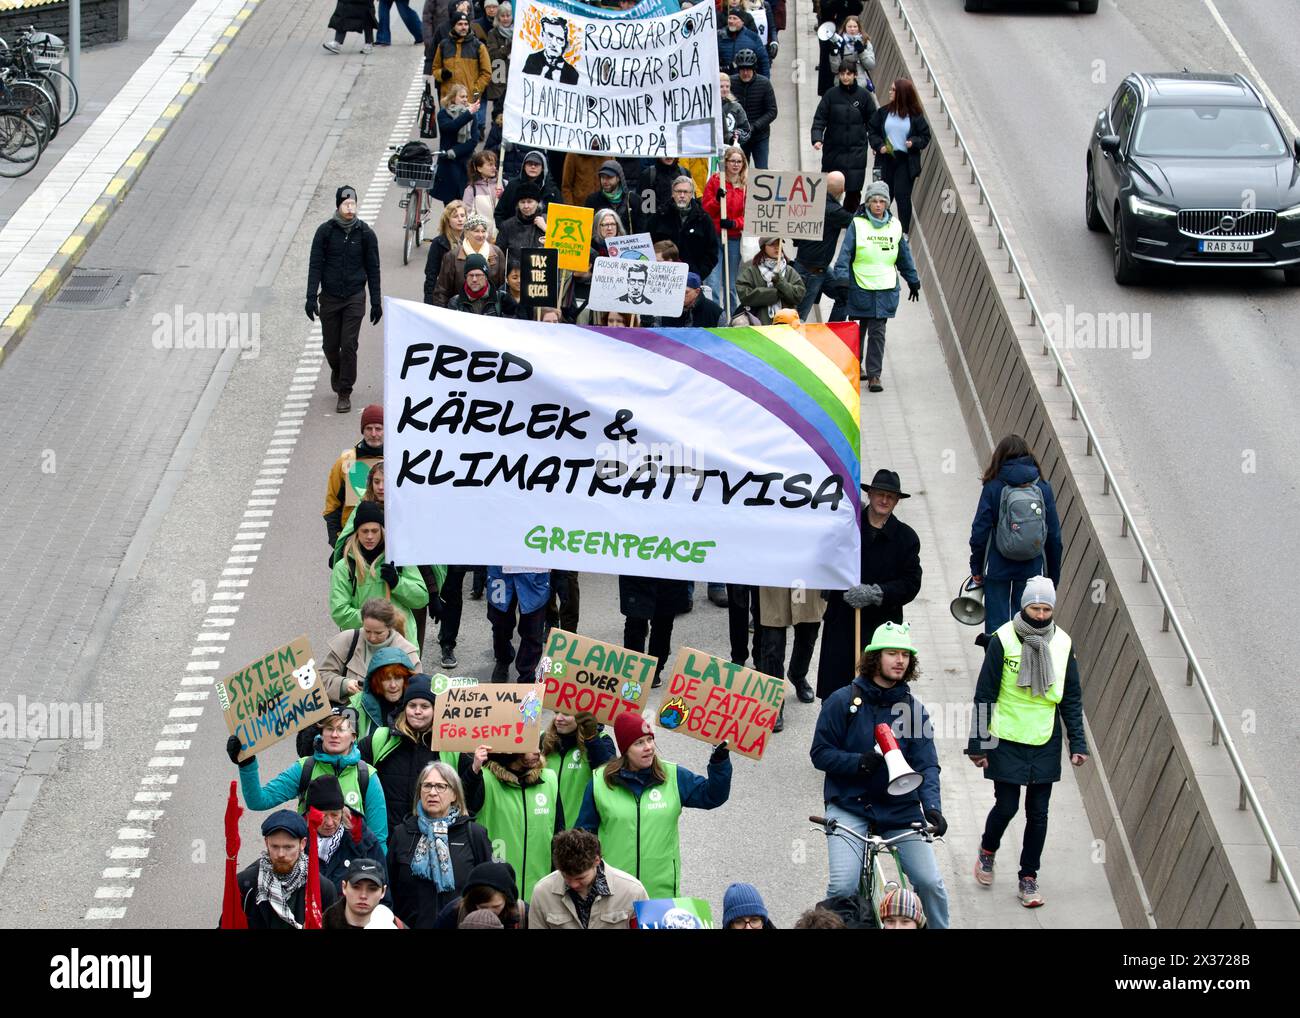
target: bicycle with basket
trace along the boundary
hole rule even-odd
[[[444,153],[433,150],[422,141],[411,141],[399,146],[389,146],[394,153],[388,164],[397,185],[407,189],[407,193],[399,202],[399,207],[404,210],[403,233],[403,265],[408,263],[412,249],[419,247],[424,238],[424,226],[430,215],[432,204],[430,193],[434,183],[437,161]]]

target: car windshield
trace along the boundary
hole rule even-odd
[[[1144,156],[1189,157],[1284,157],[1288,151],[1285,140],[1265,109],[1241,107],[1151,107],[1144,113],[1138,125],[1134,143],[1134,153]]]

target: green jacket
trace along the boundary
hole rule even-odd
[[[412,642],[416,642],[416,627],[413,610],[428,605],[429,593],[418,569],[412,566],[398,567],[398,584],[390,591],[379,572],[385,560],[382,552],[363,576],[353,576],[354,562],[345,557],[335,564],[332,571],[330,606],[331,616],[340,630],[362,628],[361,607],[370,598],[387,599],[403,611],[406,618],[406,637]]]

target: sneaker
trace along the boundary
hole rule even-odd
[[[373,44],[367,43],[361,47],[361,52],[364,56],[370,54],[373,50]]]
[[[652,689],[656,689],[662,687],[662,679],[661,674],[656,674],[652,682]]]
[[[725,584],[708,584],[708,599],[714,606],[725,608],[729,607],[729,597]]]
[[[323,48],[333,54],[337,55],[341,52],[341,48],[340,44],[332,40],[330,40],[323,43]]]
[[[993,883],[994,875],[994,865],[995,853],[986,851],[981,847],[978,852],[977,860],[974,871],[974,876],[978,883],[984,886],[989,886]]]
[[[441,655],[441,667],[451,669],[458,667],[458,661],[452,648],[443,648]]]
[[[1045,904],[1045,900],[1038,887],[1036,877],[1022,877],[1019,881],[1019,899],[1022,905],[1027,908],[1039,907]]]
[[[346,414],[350,413],[351,407],[350,398],[350,394],[340,394],[337,401],[336,410],[337,414]]]
[[[860,380],[868,380],[868,376],[865,369],[860,369]]]
[[[868,388],[870,392],[875,393],[883,392],[883,386],[879,377],[879,376],[868,379]]]

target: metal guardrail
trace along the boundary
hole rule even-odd
[[[1211,745],[1223,744],[1239,780],[1238,809],[1244,811],[1249,804],[1270,851],[1269,882],[1276,883],[1280,875],[1296,908],[1300,913],[1300,892],[1230,734],[1216,700],[1147,547],[1140,534],[1075,387],[1048,330],[1044,328],[1043,356],[1051,356],[1056,366],[1057,387],[1065,387],[1071,397],[1071,419],[1082,422],[1086,435],[1086,456],[1095,456],[1103,470],[1103,495],[1113,495],[1122,513],[1121,536],[1132,538],[1141,556],[1141,583],[1151,582],[1163,605],[1162,632],[1174,631],[1187,661],[1187,686],[1198,685],[1212,715]],[[1019,298],[1026,301],[1030,310],[1029,326],[1041,326],[1042,314],[1027,284],[1026,277],[1013,251],[984,183],[975,166],[971,151],[958,127],[929,60],[921,46],[903,0],[892,0],[939,104],[962,154],[963,164],[970,167],[970,183],[978,187],[980,204],[988,206],[988,225],[996,229],[998,248],[1007,252],[1007,270],[1017,277]]]

